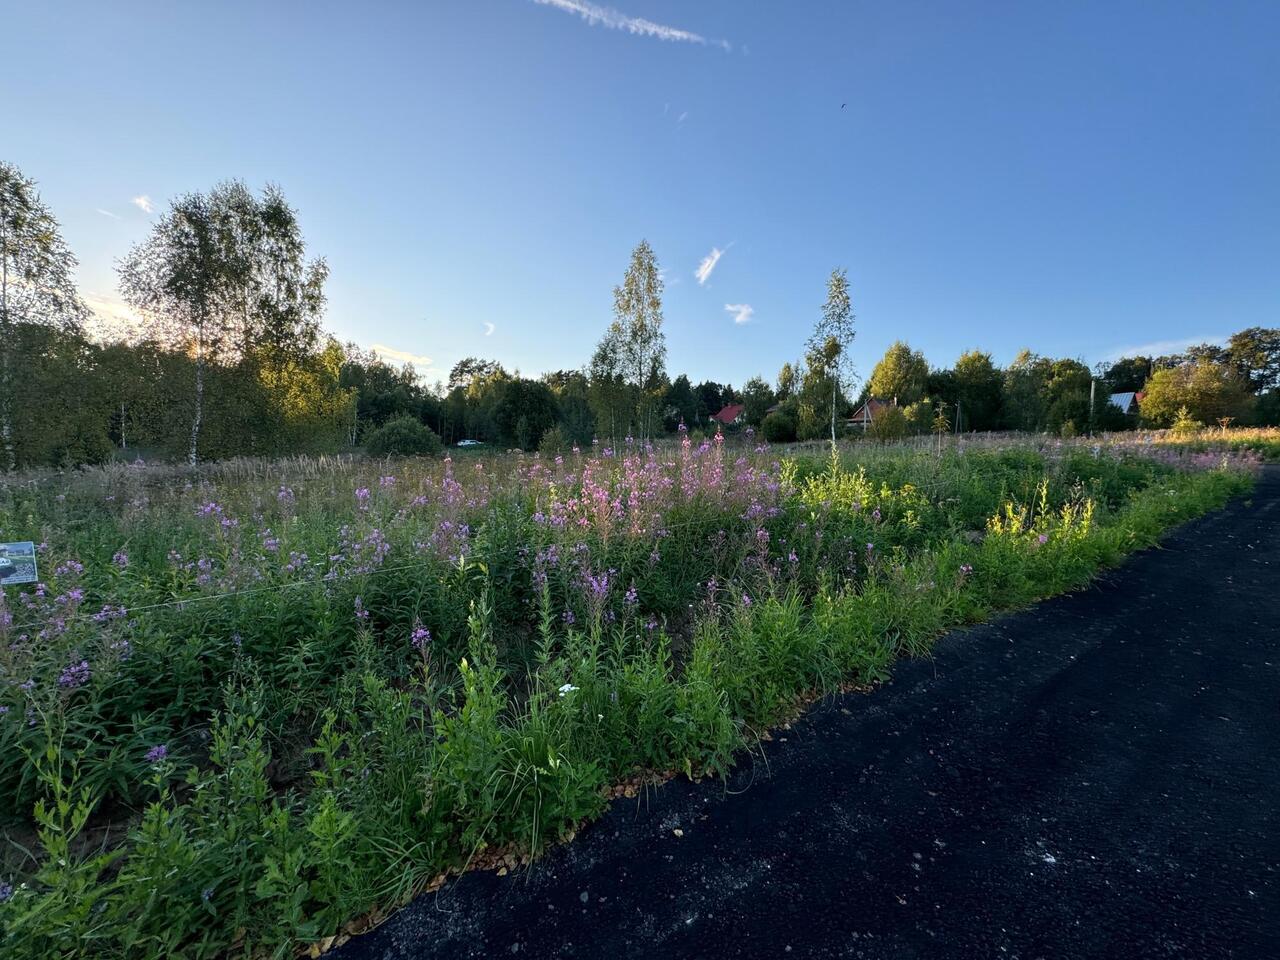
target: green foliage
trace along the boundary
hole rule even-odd
[[[992,363],[990,354],[974,350],[961,354],[954,367],[957,400],[961,406],[960,419],[961,429],[965,431],[993,430],[998,426],[1003,400],[1003,377]]]
[[[921,352],[912,350],[905,342],[896,341],[888,350],[872,371],[868,386],[869,396],[897,402],[901,407],[909,407],[922,399],[925,393],[929,371],[928,364]]]
[[[767,415],[764,419],[762,425],[762,433],[765,440],[771,443],[782,443],[796,440],[796,427],[790,416],[780,411],[776,411]]]
[[[438,456],[443,448],[439,437],[430,429],[412,417],[401,417],[373,430],[365,439],[366,452],[371,456],[377,457],[398,456]]]
[[[1189,362],[1176,367],[1157,370],[1147,383],[1141,409],[1143,420],[1155,425],[1168,427],[1176,421],[1182,408],[1186,408],[1191,419],[1212,423],[1223,417],[1243,418],[1249,414],[1253,400],[1235,370],[1223,363],[1203,362]]]
[[[868,436],[878,441],[890,441],[899,440],[907,436],[910,431],[910,426],[907,416],[900,407],[890,405],[881,409],[874,417],[867,431]]]
[[[553,426],[544,432],[538,445],[539,453],[554,456],[567,453],[571,445],[563,430],[558,426]]]
[[[1187,436],[1195,433],[1203,429],[1204,424],[1192,416],[1188,407],[1183,405],[1178,410],[1171,425],[1172,432],[1177,436]]]
[[[773,388],[759,376],[750,379],[744,384],[740,395],[744,408],[744,414],[746,422],[753,427],[760,427],[768,414],[768,410],[775,402],[775,394]]]
[[[929,434],[932,430],[935,413],[934,406],[929,400],[925,399],[911,404],[902,411],[905,418],[907,433],[914,435]]]
[[[568,835],[603,808],[608,785],[652,771],[723,775],[759,734],[826,690],[885,679],[898,655],[922,655],[945,628],[1073,586],[1169,526],[1247,488],[1244,475],[1219,468],[1220,454],[1199,455],[1200,472],[1184,474],[1148,456],[1113,455],[1081,445],[931,452],[859,443],[830,456],[787,459],[691,437],[688,448],[605,458],[491,458],[383,463],[341,460],[88,470],[0,491],[0,523],[16,537],[48,537],[46,601],[61,621],[37,645],[14,642],[44,608],[31,592],[3,628],[8,672],[28,683],[0,685],[0,810],[17,833],[36,837],[30,857],[10,846],[0,872],[18,891],[0,910],[0,950],[7,958],[289,955],[375,908],[385,911],[479,856],[519,860]]]

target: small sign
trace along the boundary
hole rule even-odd
[[[0,543],[0,586],[12,585],[37,582],[38,577],[34,543],[30,541],[23,542]]]

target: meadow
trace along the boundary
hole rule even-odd
[[[1081,585],[1101,568],[1248,489],[1258,447],[1217,439],[1105,442],[1008,439],[912,446],[773,449],[745,435],[570,452],[553,458],[511,455],[381,461],[355,458],[234,461],[192,467],[128,464],[0,480],[0,541],[36,540],[41,583],[4,590],[0,626],[0,938],[6,957],[282,956],[331,944],[468,864],[510,868],[572,833],[616,796],[647,780],[724,774],[768,730],[826,692],[885,680],[896,657],[925,655],[941,631]]]

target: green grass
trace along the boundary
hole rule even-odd
[[[924,655],[942,631],[1079,586],[1099,570],[1249,487],[1249,475],[1233,469],[1178,470],[1146,458],[1071,447],[1048,453],[1026,448],[943,453],[858,446],[841,460],[710,446],[609,461],[470,458],[465,463],[243,462],[202,471],[117,468],[7,488],[0,517],[5,538],[44,541],[45,596],[10,589],[0,729],[0,808],[12,810],[4,871],[18,888],[0,908],[0,940],[6,957],[286,956],[372,910],[390,910],[446,872],[498,853],[531,856],[603,810],[611,785],[644,772],[723,775],[762,732],[826,691],[887,678],[896,657]]]

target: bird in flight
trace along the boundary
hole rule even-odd
[[[842,103],[841,106],[842,111],[847,105],[846,103]]]

